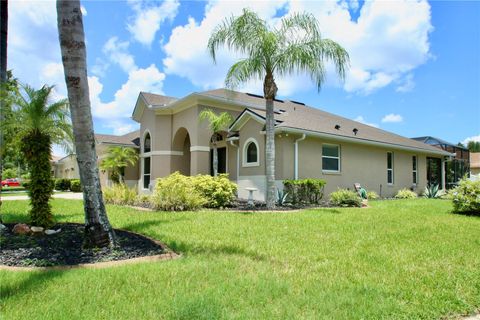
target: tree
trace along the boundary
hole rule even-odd
[[[7,46],[8,24],[8,0],[0,0],[0,98],[5,96],[3,84],[6,82],[7,76]],[[0,180],[2,180],[3,150],[3,130],[0,130]],[[3,99],[0,99],[0,123],[4,123],[3,110]],[[2,223],[2,219],[0,214],[0,223]],[[2,203],[0,196],[0,207]],[[0,193],[2,188],[0,183]]]
[[[471,152],[480,152],[480,142],[478,141],[469,141],[467,145],[468,150]]]
[[[109,171],[110,177],[112,177],[112,180],[118,179],[116,182],[124,183],[125,168],[130,165],[135,165],[138,159],[138,154],[136,150],[132,148],[128,147],[114,146],[116,147],[109,147],[107,155],[102,161],[99,169]]]
[[[107,217],[101,189],[95,144],[87,78],[86,59],[86,50],[82,15],[79,0],[57,0],[57,21],[61,51],[73,127],[77,159],[83,192],[85,217],[85,236],[84,247],[102,247],[115,245],[115,235]]]
[[[275,207],[275,173],[274,112],[274,100],[277,94],[277,87],[275,81],[275,75],[285,76],[297,72],[303,72],[309,74],[319,90],[324,82],[326,74],[324,60],[330,61],[335,65],[336,71],[340,78],[344,79],[346,70],[349,66],[349,56],[345,49],[335,42],[321,37],[318,22],[312,14],[302,13],[282,18],[278,28],[271,27],[255,13],[247,9],[243,9],[241,16],[228,18],[215,28],[209,39],[208,48],[213,61],[216,62],[216,53],[221,45],[247,56],[231,66],[226,76],[225,83],[227,87],[233,88],[252,79],[263,80],[263,90],[266,101],[266,162],[267,208],[271,209]]]
[[[51,151],[52,143],[63,144],[66,148],[72,136],[66,98],[50,104],[50,99],[53,86],[44,86],[37,91],[28,85],[24,85],[22,91],[18,93],[13,104],[11,116],[5,124],[8,132],[14,132],[22,153],[27,163],[31,177],[28,192],[31,204],[30,217],[32,225],[47,227],[53,225],[53,218],[49,201],[53,192],[54,185],[51,176]]]
[[[213,133],[212,137],[213,151],[213,168],[214,176],[218,176],[218,157],[217,140],[217,136],[221,131],[226,129],[233,120],[232,116],[228,112],[223,112],[218,115],[210,109],[205,109],[200,113],[199,118],[201,120],[208,120],[209,124],[209,128]]]

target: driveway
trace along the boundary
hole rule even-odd
[[[55,194],[51,197],[55,198],[68,199],[83,200],[83,193],[61,193],[59,194]],[[2,201],[17,200],[27,200],[30,198],[26,195],[21,195],[17,196],[13,196],[1,197]]]

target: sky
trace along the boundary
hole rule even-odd
[[[340,81],[335,74],[333,66],[327,63],[327,78],[319,92],[306,74],[277,77],[278,97],[304,102],[309,105],[407,137],[434,136],[454,143],[480,140],[480,2],[476,1],[295,1],[81,1],[86,39],[89,85],[95,133],[124,134],[140,127],[130,118],[140,90],[179,98],[191,93],[223,87],[227,69],[242,55],[221,49],[215,65],[206,50],[208,38],[214,28],[227,17],[240,14],[244,6],[254,10],[273,27],[285,16],[298,12],[311,12],[318,20],[323,37],[334,40],[345,48],[350,56],[350,66],[345,81]],[[56,86],[52,100],[67,97],[59,46],[54,1],[31,1],[9,0],[8,67],[21,82],[39,88],[45,84]],[[239,87],[239,91],[262,94],[262,83],[256,80]],[[57,147],[54,152],[62,154]]]

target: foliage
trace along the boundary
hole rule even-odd
[[[471,152],[480,152],[480,142],[478,141],[469,141],[467,145],[468,150]]]
[[[279,206],[283,206],[288,203],[287,202],[289,193],[281,190],[277,189],[277,205]]]
[[[80,179],[72,179],[70,182],[70,191],[75,192],[82,192],[82,188]]]
[[[131,166],[135,165],[138,159],[138,152],[134,149],[130,147],[115,146],[108,148],[107,154],[100,164],[100,169],[109,171],[110,177],[114,182],[119,183],[124,183],[125,168],[131,165]]]
[[[61,191],[65,191],[70,190],[71,184],[71,180],[67,178],[59,178],[55,180],[55,190]]]
[[[375,200],[379,199],[379,195],[374,191],[368,191],[367,194],[367,199],[370,200]]]
[[[396,199],[413,199],[417,198],[417,194],[414,192],[406,188],[402,188],[404,189],[399,190],[395,196]]]
[[[237,190],[237,185],[228,179],[228,174],[220,174],[219,176],[213,177],[209,175],[198,175],[191,178],[193,182],[194,188],[207,200],[204,206],[211,208],[216,208],[225,207],[231,204],[235,199],[236,194]]]
[[[439,198],[443,196],[445,192],[439,189],[439,185],[437,184],[428,184],[425,188],[423,194],[424,197],[427,198]]]
[[[155,209],[171,211],[196,210],[207,204],[208,200],[196,187],[195,182],[193,177],[185,176],[181,175],[179,172],[175,172],[168,176],[168,177],[157,179],[154,191],[151,198],[152,204]]]
[[[351,190],[345,189],[338,189],[338,190],[331,193],[330,196],[330,202],[333,206],[346,207],[361,207],[362,201],[362,200],[359,195],[355,192]]]
[[[223,130],[226,130],[230,124],[233,120],[233,117],[227,112],[223,112],[217,115],[213,110],[209,109],[204,109],[199,115],[199,119],[202,120],[207,120],[209,124],[209,128],[212,132],[213,133],[217,133]]]
[[[30,181],[23,181],[21,184],[23,188],[28,189],[30,185]]]
[[[13,168],[7,168],[9,169],[4,169],[2,173],[2,179],[18,178],[18,173],[17,169]]]
[[[318,204],[323,196],[323,192],[326,181],[322,179],[302,179],[298,180],[283,180],[284,188],[284,192],[289,194],[288,200],[294,204]]]
[[[137,192],[136,188],[130,188],[124,184],[120,183],[118,184],[114,184],[110,187],[106,187],[102,188],[103,196],[104,201],[107,203],[119,205],[135,205],[137,197]]]
[[[463,178],[459,183],[459,185],[450,192],[453,203],[454,208],[454,212],[461,213],[469,213],[480,214],[480,180],[472,181],[467,178]]]

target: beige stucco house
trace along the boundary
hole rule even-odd
[[[476,175],[480,176],[480,152],[475,153],[471,152],[473,153],[470,153],[470,171],[471,175]]]
[[[275,164],[277,187],[281,189],[283,179],[320,178],[327,180],[326,190],[327,194],[342,186],[350,188],[357,182],[385,197],[394,195],[401,188],[423,189],[427,183],[427,163],[438,163],[443,188],[445,184],[444,162],[451,154],[435,147],[310,107],[300,102],[285,100],[276,100],[274,105],[276,124],[275,128],[276,160]],[[139,192],[150,192],[156,179],[177,171],[187,175],[206,174],[211,173],[211,133],[205,120],[199,121],[198,116],[203,109],[210,108],[217,112],[229,112],[235,119],[229,128],[219,136],[219,172],[226,172],[238,185],[239,198],[247,197],[246,187],[254,187],[259,190],[254,194],[257,199],[264,200],[265,194],[265,99],[257,95],[220,89],[189,95],[180,99],[143,92],[139,94],[132,116],[140,125],[139,137],[140,157],[138,184]]]

